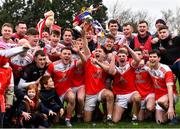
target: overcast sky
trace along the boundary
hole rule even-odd
[[[177,7],[180,7],[180,0],[118,0],[118,4],[119,6],[124,8],[127,9],[131,8],[134,11],[143,10],[148,11],[148,13],[149,15],[154,17],[155,19],[163,17],[161,15],[161,10],[165,10],[170,9],[174,11],[172,12],[175,12]],[[103,0],[104,5],[108,8],[114,7],[113,6],[113,4],[116,3],[117,0]]]

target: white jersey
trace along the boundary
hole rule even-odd
[[[32,63],[33,59],[33,55],[32,54],[28,52],[26,56],[24,57],[20,55],[15,55],[17,56],[12,57],[10,61],[12,65],[25,66],[31,63]]]

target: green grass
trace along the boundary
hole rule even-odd
[[[92,123],[71,123],[73,124],[73,128],[180,128],[180,121],[179,124],[175,125],[167,125],[169,124],[159,125],[155,123],[155,122],[151,120],[145,121],[138,123],[138,125],[133,125],[131,122],[130,118],[124,118],[126,119],[122,119],[119,123],[112,125],[114,126],[109,126],[102,122],[96,122],[95,125]],[[178,115],[180,119],[180,99],[179,99],[177,104],[176,105],[176,112]],[[55,125],[54,124],[53,128],[66,128],[65,125],[59,124]],[[177,81],[177,87],[178,91],[180,91],[180,87]]]

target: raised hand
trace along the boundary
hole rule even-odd
[[[75,41],[73,41],[72,44],[72,50],[78,53],[80,50],[80,48],[77,42]]]
[[[86,38],[86,33],[84,29],[81,31],[81,34],[82,38]]]

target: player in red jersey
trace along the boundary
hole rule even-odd
[[[86,95],[84,113],[84,121],[86,122],[90,122],[92,119],[92,114],[98,101],[106,101],[107,109],[107,117],[106,119],[108,124],[111,124],[112,122],[112,115],[114,98],[113,94],[110,90],[106,89],[105,85],[105,81],[107,74],[108,70],[109,72],[109,66],[107,62],[106,64],[105,57],[105,53],[103,49],[99,47],[94,50],[93,54],[92,56],[89,49],[85,49],[88,51],[84,51],[85,55],[87,56],[87,60],[85,66],[85,91]]]
[[[113,111],[113,122],[117,123],[120,119],[121,120],[122,115],[125,110],[126,109],[129,102],[133,104],[133,110],[134,110],[132,119],[133,121],[137,120],[137,116],[139,112],[140,104],[141,97],[137,90],[136,91],[134,80],[135,82],[135,69],[138,65],[140,61],[139,57],[136,54],[127,44],[124,44],[124,46],[128,49],[121,48],[117,54],[117,65],[119,66],[115,66],[115,56],[111,61],[110,66],[109,71],[110,69],[110,74],[114,75],[114,79],[112,87],[113,92],[116,96],[115,105]],[[130,63],[128,60],[128,50],[129,52],[133,58],[133,59]]]
[[[76,67],[74,70],[71,81],[72,81],[72,87],[71,85],[72,90],[76,96],[76,107],[75,109],[77,117],[78,122],[80,122],[82,120],[83,116],[84,108],[85,92],[85,88],[84,84],[85,78],[85,69],[83,64],[81,67]],[[77,44],[82,52],[82,54],[84,50],[83,49],[83,42],[87,42],[86,39],[86,37],[81,37],[77,39],[76,40]],[[77,60],[81,58],[76,54],[73,54],[73,59]]]
[[[156,108],[156,122],[159,124],[163,123],[167,121],[167,119],[172,120],[175,118],[175,104],[177,101],[178,96],[177,94],[175,80],[172,72],[168,66],[160,63],[160,56],[157,51],[153,51],[149,52],[149,68],[148,70],[150,74],[152,77],[155,88],[155,92]]]
[[[146,71],[145,60],[143,58],[143,53],[142,49],[138,48],[135,48],[134,50],[137,55],[138,55],[141,60],[138,67],[137,67],[135,72],[136,76],[135,84],[136,88],[140,94],[141,96],[141,108],[138,116],[138,120],[142,121],[143,120],[148,117],[149,113],[152,111],[154,111],[155,107],[155,99],[154,88],[150,74]]]
[[[107,122],[111,122],[112,120],[113,102],[113,94],[110,90],[106,89],[105,84],[105,78],[106,80],[108,69],[109,71],[108,64],[107,66],[103,63],[105,63],[104,58],[105,60],[105,54],[102,48],[96,48],[93,54],[94,56],[89,57],[86,63],[85,70],[86,70],[85,75],[85,89],[86,95],[85,106],[84,121],[87,122],[91,121],[92,117],[92,112],[95,108],[97,100],[98,101],[102,101],[106,100],[107,110]]]
[[[26,44],[25,44],[21,47],[16,47],[11,49],[5,50],[0,50],[0,82],[0,128],[3,128],[3,122],[5,111],[5,110],[10,108],[11,107],[13,103],[14,87],[14,82],[12,70],[9,65],[8,62],[9,58],[22,52],[26,51],[29,46]]]
[[[72,46],[73,46],[73,50],[79,55],[81,59],[77,60],[77,61],[72,59],[72,52],[70,48],[66,47],[62,48],[61,51],[60,60],[52,63],[49,66],[47,72],[51,75],[53,80],[55,84],[55,88],[58,95],[61,100],[62,101],[66,100],[68,102],[67,107],[67,112],[65,120],[68,127],[71,127],[70,119],[72,114],[74,110],[75,104],[75,96],[71,88],[72,84],[71,79],[72,79],[72,75],[76,67],[80,67],[82,65],[82,61],[86,60],[85,59],[78,46],[77,43],[73,43]]]

